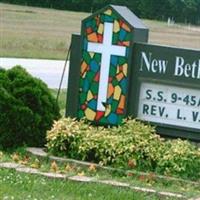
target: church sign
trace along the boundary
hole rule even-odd
[[[178,136],[198,140],[200,140],[200,51],[152,45],[148,44],[148,30],[142,23],[130,10],[125,7],[111,5],[95,13],[82,21],[81,36],[77,35],[72,35],[72,44],[70,64],[66,116],[81,118],[85,117],[96,124],[103,125],[119,125],[124,117],[130,116],[155,124],[159,133],[172,136]]]
[[[137,43],[135,44],[133,54],[135,59],[133,61],[133,70],[131,75],[130,100],[128,107],[129,112],[128,114],[143,120],[155,123],[159,132],[164,133],[170,136],[181,136],[185,135],[192,139],[200,138],[200,52],[197,50],[193,50],[176,48]]]

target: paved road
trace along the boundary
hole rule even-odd
[[[29,73],[36,77],[41,79],[42,80],[47,84],[49,88],[58,88],[60,83],[61,76],[63,71],[65,61],[58,60],[54,60],[34,59],[14,58],[0,58],[0,66],[4,68],[9,69],[13,67],[13,66],[20,65],[26,69]],[[67,65],[63,82],[62,87],[63,88],[67,88],[68,76],[69,63],[68,61]]]

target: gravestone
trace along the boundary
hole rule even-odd
[[[95,13],[82,21],[81,36],[77,34],[72,34],[72,47],[71,52],[67,101],[66,116],[74,117],[79,119],[85,117],[89,120],[98,125],[119,125],[124,117],[131,116],[147,122],[157,126],[158,133],[171,136],[188,138],[196,140],[200,140],[200,51],[198,50],[175,48],[148,44],[148,30],[138,18],[126,7],[110,5]]]

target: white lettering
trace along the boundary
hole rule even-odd
[[[143,61],[144,61],[148,71],[150,71],[150,67],[151,57],[152,53],[149,53],[149,61],[148,59],[145,52],[142,52],[141,63],[140,71],[143,71]]]
[[[184,60],[182,57],[176,57],[175,71],[174,75],[177,76],[182,76],[183,72],[183,68]]]
[[[154,73],[165,74],[166,72],[168,61],[166,60],[156,59],[152,59],[152,54],[150,51],[148,58],[145,52],[141,52],[141,62],[140,71],[143,71],[145,66],[146,66],[147,71]]]
[[[176,57],[175,68],[174,75],[177,76],[183,76],[187,78],[200,79],[200,60],[196,61],[195,60],[192,64],[190,63],[186,63],[183,57],[178,57],[178,56]]]

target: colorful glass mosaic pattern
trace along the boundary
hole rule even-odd
[[[83,26],[83,32],[82,56],[80,77],[79,100],[78,117],[80,118],[85,117],[89,120],[95,122],[99,124],[108,124],[115,125],[120,124],[123,118],[125,113],[125,109],[127,90],[127,80],[128,64],[128,60],[130,45],[131,35],[132,35],[130,27],[112,10],[108,9],[106,11],[86,20]],[[98,43],[102,43],[104,35],[104,25],[106,22],[113,23],[112,44],[124,47],[126,47],[126,51],[125,56],[121,56],[111,55],[110,61],[110,65],[108,81],[108,87],[104,89],[107,90],[107,101],[103,103],[106,111],[101,111],[97,110],[97,104],[99,84],[100,76],[101,64],[101,60],[102,56],[100,53],[90,52],[88,50],[88,42]]]

